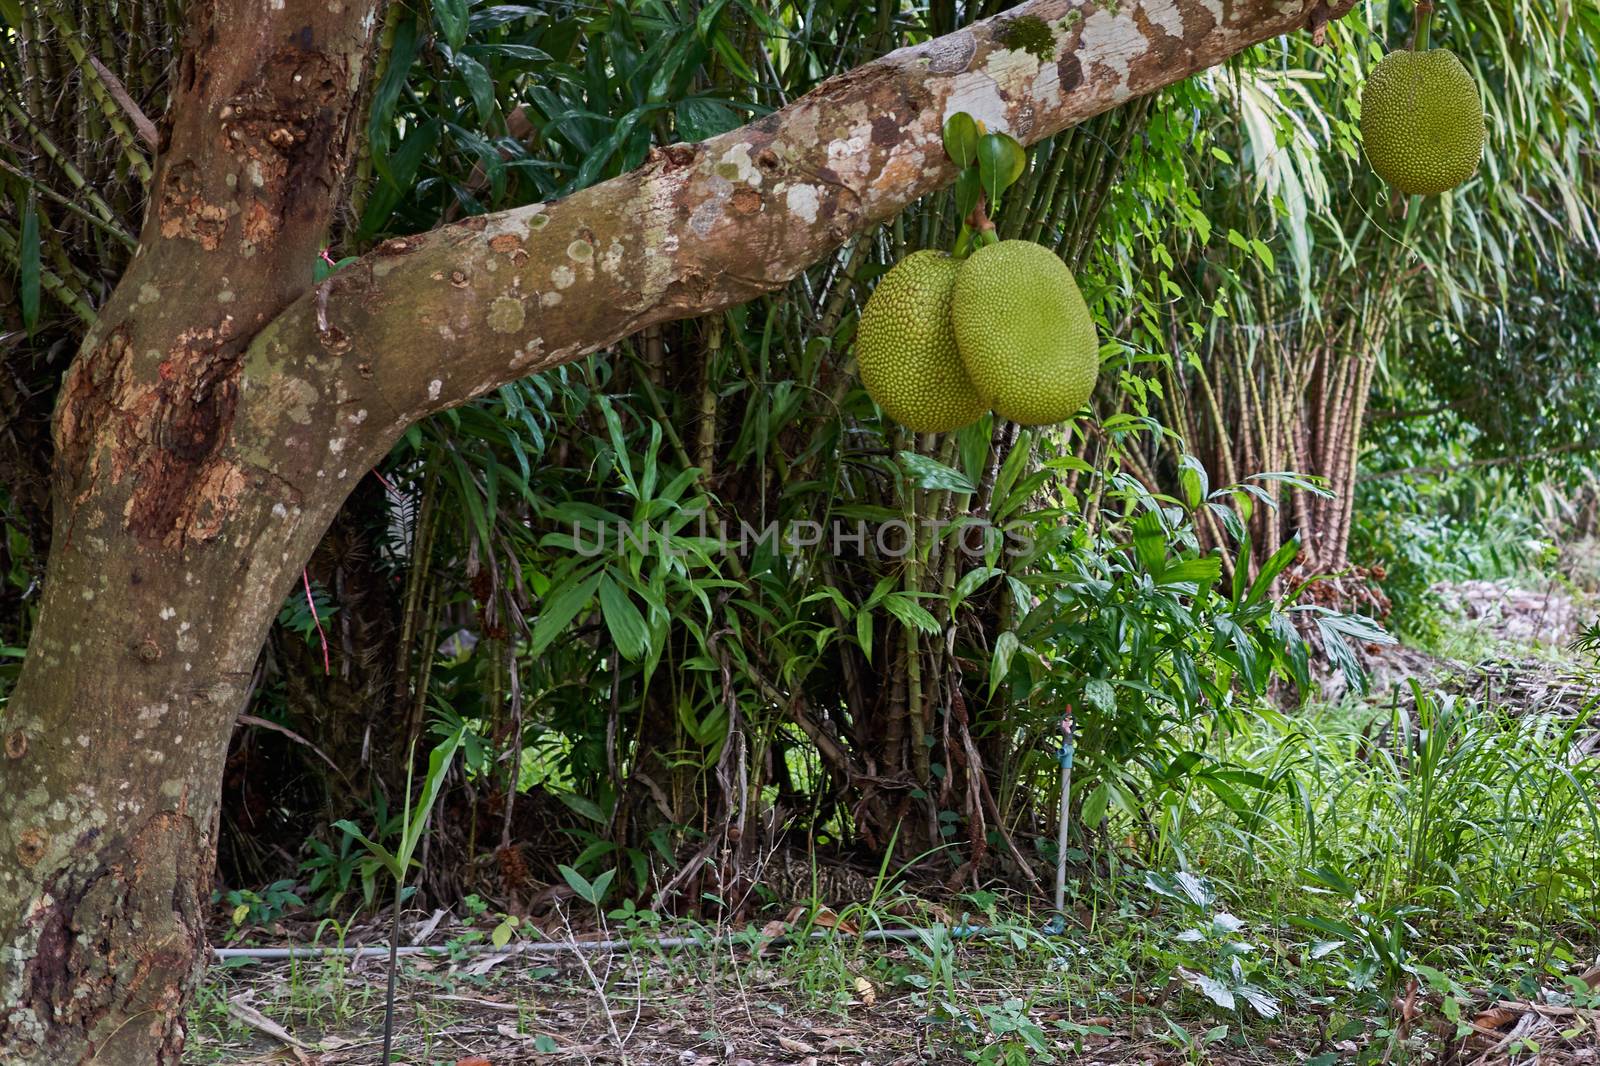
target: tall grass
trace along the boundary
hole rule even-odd
[[[1167,808],[1160,840],[1182,840],[1169,858],[1231,888],[1240,905],[1340,940],[1352,962],[1368,960],[1367,978],[1397,978],[1414,964],[1440,964],[1476,945],[1502,955],[1512,948],[1539,967],[1562,940],[1593,946],[1600,931],[1600,760],[1575,755],[1593,708],[1571,720],[1413,688],[1406,699],[1397,692],[1381,710],[1355,704],[1320,708],[1297,716],[1266,715],[1221,753],[1229,774],[1255,791],[1249,815],[1241,817],[1198,788]]]

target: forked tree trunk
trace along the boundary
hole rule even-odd
[[[186,52],[139,251],[70,370],[56,413],[55,525],[43,611],[0,733],[0,1062],[149,1066],[179,1062],[185,1006],[201,972],[204,915],[226,741],[269,621],[342,499],[410,422],[517,377],[573,360],[653,323],[715,311],[779,286],[846,240],[953,178],[938,136],[945,115],[961,109],[1028,142],[1220,61],[1254,42],[1345,11],[1351,0],[1161,0],[1120,4],[1043,0],[840,76],[777,114],[699,145],[666,147],[639,170],[561,201],[468,220],[428,235],[392,241],[308,293],[309,277],[340,188],[377,0],[194,0]]]
[[[284,3],[269,11],[251,0],[196,2],[138,251],[63,383],[56,413],[55,519],[42,611],[0,735],[0,1063],[178,1063],[184,1007],[200,975],[223,759],[252,668],[285,589],[363,466],[355,455],[324,463],[341,419],[334,399],[281,379],[274,400],[253,403],[248,391],[276,383],[245,366],[251,339],[308,289],[341,183],[376,0]],[[245,412],[277,424],[253,440],[235,424]]]

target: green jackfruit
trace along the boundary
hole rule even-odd
[[[1030,241],[1006,240],[982,248],[967,259],[957,275],[950,309],[959,353],[970,380],[996,413],[1024,425],[1052,424],[1071,418],[1088,401],[1098,374],[1098,341],[1091,315],[1069,268],[1051,251]]]
[[[950,314],[951,294],[960,263],[941,252],[919,251],[906,257],[883,276],[862,311],[856,341],[857,368],[864,387],[885,413],[902,425],[917,432],[941,432],[960,428],[974,421],[987,408],[964,371],[956,349]]]
[[[1398,51],[1387,56],[1373,69],[1362,91],[1361,126],[1366,153],[1375,172],[1394,189],[1403,194],[1431,195],[1450,190],[1469,179],[1478,167],[1484,143],[1484,118],[1477,84],[1461,60],[1447,49],[1434,49],[1422,52]]]

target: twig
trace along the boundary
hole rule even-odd
[[[160,140],[156,127],[133,99],[121,82],[97,57],[91,54],[86,57],[88,62],[100,79],[108,93],[133,123],[140,140],[154,153],[160,151]]]
[[[295,1055],[297,1062],[306,1063],[312,1061],[305,1052],[318,1051],[317,1047],[297,1039],[282,1026],[242,1001],[242,996],[236,996],[229,999],[228,1013],[250,1027],[289,1046]]]

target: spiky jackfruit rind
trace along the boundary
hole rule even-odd
[[[886,415],[915,432],[944,432],[964,427],[978,418],[987,406],[966,375],[957,351],[950,315],[951,294],[960,264],[946,254],[922,250],[906,257],[883,276],[862,311],[856,338],[857,369],[864,387]]]
[[[964,262],[956,278],[951,307],[957,346],[969,378],[996,413],[1024,425],[1052,424],[1072,418],[1088,400],[1098,375],[1098,340],[1092,317],[1069,268],[1052,251],[1030,241],[1006,240],[981,248]]]
[[[1361,129],[1367,157],[1375,172],[1396,191],[1408,195],[1433,195],[1453,189],[1472,177],[1480,162],[1484,140],[1484,117],[1478,86],[1462,61],[1448,49],[1433,49],[1421,52],[1395,51],[1378,63],[1367,79],[1361,98]]]

